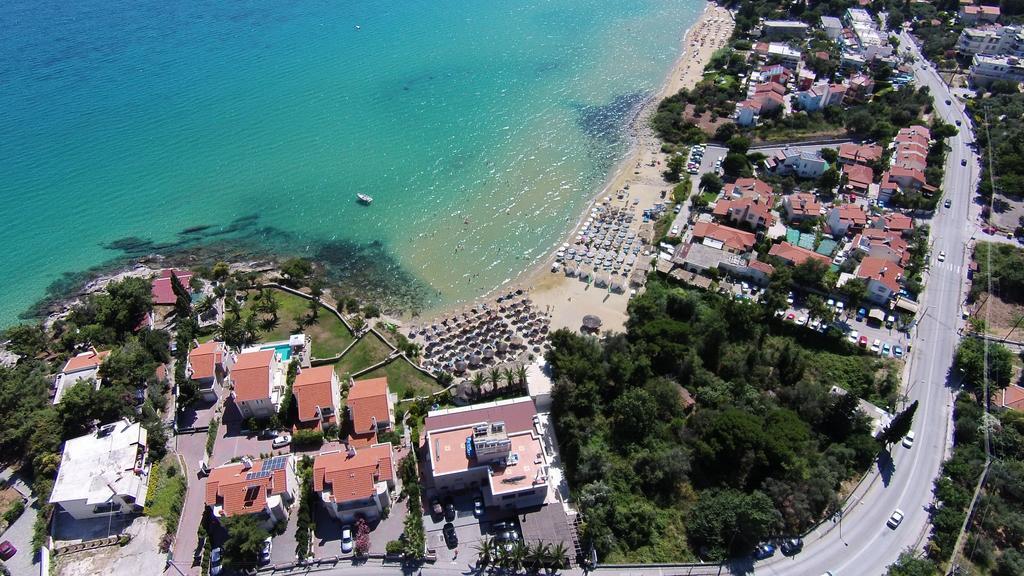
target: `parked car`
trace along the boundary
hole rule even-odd
[[[853,344],[857,344],[859,337],[859,332],[855,330],[850,332],[848,336],[848,340]]]
[[[802,550],[803,542],[801,538],[792,538],[784,541],[780,547],[783,554],[787,556],[791,556],[797,554]]]
[[[867,336],[861,336],[859,340],[859,346],[862,348],[867,348],[868,342],[868,340]]]
[[[915,437],[915,433],[911,429],[907,434],[902,441],[902,445],[907,448],[911,448],[913,445]]]
[[[883,357],[884,356],[888,356],[890,352],[890,346],[888,342],[884,342],[882,346],[881,352]]]
[[[212,576],[217,576],[223,571],[222,558],[222,551],[220,547],[211,549],[209,573]]]
[[[482,517],[485,512],[485,508],[481,497],[474,498],[474,516],[478,518]]]
[[[897,358],[901,358],[903,355],[903,351],[901,347],[902,346],[897,345],[893,347],[893,356]]]
[[[285,447],[290,444],[291,440],[291,436],[288,434],[282,434],[275,437],[272,443],[272,448],[276,449]]]
[[[352,527],[347,525],[342,528],[341,539],[341,551],[344,553],[352,553],[354,546]]]
[[[267,537],[264,541],[259,557],[259,563],[262,565],[267,564],[270,562],[272,550],[272,537]]]
[[[436,496],[431,501],[431,511],[432,515],[436,518],[442,517],[443,513],[443,509],[439,500]]]
[[[765,559],[770,557],[774,555],[775,551],[775,546],[769,543],[762,543],[755,548],[754,557],[759,560]]]
[[[454,525],[450,522],[444,524],[442,531],[445,542],[449,549],[453,549],[458,546],[458,540]]]
[[[453,522],[456,516],[456,511],[452,497],[445,498],[444,507],[444,517],[447,522]]]
[[[6,561],[13,557],[17,553],[17,549],[12,545],[10,541],[4,540],[0,545],[0,559]]]
[[[895,509],[889,518],[886,523],[891,529],[896,529],[900,524],[904,518],[904,513],[899,509]]]

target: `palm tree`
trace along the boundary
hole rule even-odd
[[[516,376],[519,382],[520,386],[525,388],[527,384],[527,370],[523,364],[518,364],[516,370]]]
[[[230,294],[226,299],[225,304],[227,309],[231,314],[237,318],[240,318],[242,305],[238,302],[237,298]]]
[[[526,544],[521,540],[516,540],[509,553],[510,567],[516,571],[520,570],[523,566],[524,561],[527,555],[528,549]]]
[[[226,315],[218,326],[217,331],[219,339],[232,347],[236,347],[240,342],[240,335],[242,328],[242,323],[239,317],[235,315]]]
[[[259,312],[271,316],[275,321],[277,318],[279,303],[272,289],[267,288],[259,290],[257,297],[258,306],[256,308]]]
[[[505,377],[505,387],[511,388],[515,386],[515,372],[513,372],[511,368],[506,368],[503,374]]]
[[[555,571],[566,566],[567,554],[567,549],[564,543],[559,542],[548,549],[548,556],[545,562],[545,566],[551,568]]]
[[[319,311],[319,300],[316,298],[312,298],[314,299],[309,300],[310,323],[315,323],[315,321],[318,317]]]
[[[472,385],[474,390],[474,394],[478,396],[482,395],[485,378],[482,372],[477,371],[474,375],[472,381]]]
[[[546,562],[549,552],[549,545],[542,542],[538,542],[535,546],[527,545],[527,550],[525,560],[526,567],[529,572],[535,574],[539,572],[541,568]]]
[[[474,547],[478,554],[477,563],[477,568],[486,568],[494,563],[494,542],[490,537],[484,536]]]
[[[194,313],[198,316],[202,316],[214,308],[216,301],[215,297],[208,295],[204,295],[196,304],[194,307]]]
[[[247,316],[242,326],[242,332],[241,337],[244,345],[250,345],[258,341],[259,331],[258,319],[256,314],[252,313]]]
[[[501,379],[501,374],[499,369],[495,368],[488,373],[489,380],[491,385],[491,391],[495,393],[498,389]]]

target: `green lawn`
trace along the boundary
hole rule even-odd
[[[186,481],[174,455],[168,455],[161,461],[152,465],[145,508],[146,516],[162,518],[167,532],[173,534],[177,527],[183,504],[186,486]]]
[[[417,370],[403,359],[396,359],[385,366],[360,377],[360,379],[366,379],[386,376],[391,392],[397,394],[399,398],[405,398],[407,393],[411,396],[420,396],[439,391],[441,388],[436,381]]]
[[[365,336],[335,365],[335,369],[340,379],[345,380],[353,373],[382,361],[390,354],[391,348],[371,331]]]
[[[312,337],[312,357],[317,358],[325,358],[335,356],[345,349],[355,338],[344,324],[325,308],[321,307],[316,322],[311,324],[301,323],[296,320],[308,318],[309,302],[305,299],[280,290],[273,291],[279,303],[278,322],[261,333],[260,340],[267,341],[286,340],[290,334],[302,332]],[[243,318],[252,310],[253,302],[248,298],[243,308]],[[247,294],[250,298],[255,295],[254,291]]]

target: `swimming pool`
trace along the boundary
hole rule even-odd
[[[291,351],[291,346],[288,344],[281,344],[279,345],[269,346],[265,346],[260,349],[263,350],[275,350],[279,360],[283,361],[287,361],[290,359]]]

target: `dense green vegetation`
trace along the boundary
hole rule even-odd
[[[145,509],[145,515],[160,518],[163,522],[166,534],[174,536],[177,529],[184,501],[187,482],[174,456],[167,456],[162,461],[153,463],[150,476]],[[164,544],[169,543],[166,538],[160,547],[165,548]]]
[[[1015,198],[1024,197],[1024,96],[1015,89],[1010,93],[998,94],[971,102],[968,107],[973,116],[977,141],[980,147],[983,171],[979,186],[979,193],[986,198],[992,197],[993,188],[990,179],[989,155],[991,155],[991,169],[995,184],[995,190],[1000,194]]]
[[[598,340],[562,330],[554,333],[548,358],[554,370],[553,413],[569,480],[585,518],[584,537],[594,544],[602,561],[662,561],[692,559],[695,555],[717,559],[747,552],[766,535],[798,533],[834,509],[839,484],[861,473],[878,451],[854,394],[830,394],[834,374],[855,382],[864,365],[835,363],[829,372],[811,369],[846,347],[838,339],[829,353],[788,336],[765,308],[713,294],[673,288],[653,278],[646,292],[631,302],[627,333]],[[680,400],[683,387],[696,395],[696,412],[688,417]]]
[[[1016,303],[1024,303],[1024,250],[1012,245],[983,242],[978,242],[974,249],[973,259],[977,264],[978,268],[974,275],[971,291],[972,298],[976,298],[988,289],[990,279],[996,294],[1005,301]]]

